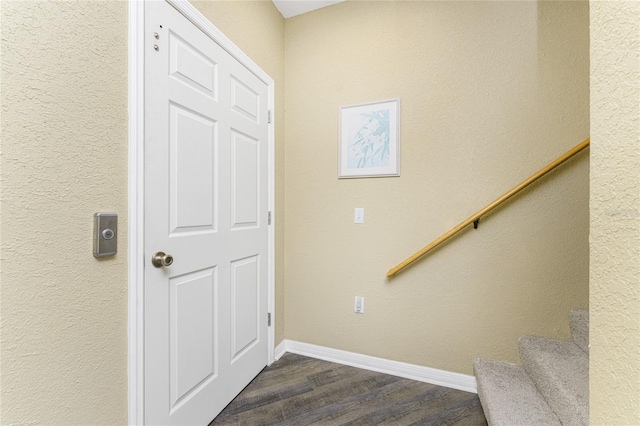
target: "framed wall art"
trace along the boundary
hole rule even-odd
[[[387,177],[400,175],[399,165],[400,161],[400,99],[390,100],[341,107],[339,113],[340,122],[339,139],[339,165],[338,178]]]

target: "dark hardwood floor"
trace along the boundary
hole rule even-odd
[[[260,373],[225,409],[210,425],[330,425],[487,425],[477,394],[470,393],[333,363],[288,353]]]

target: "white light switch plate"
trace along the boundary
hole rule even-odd
[[[355,208],[354,219],[354,223],[359,224],[363,224],[364,222],[364,208]]]

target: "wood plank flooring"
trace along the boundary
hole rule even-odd
[[[487,425],[478,397],[474,394],[370,371],[287,353],[282,358],[263,370],[225,409],[209,426],[224,425],[330,425]]]

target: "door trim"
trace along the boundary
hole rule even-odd
[[[129,117],[128,136],[129,142],[128,165],[128,346],[128,425],[144,425],[144,239],[144,4],[144,0],[128,0],[128,59],[129,63],[128,78],[128,101]],[[267,364],[274,362],[275,338],[275,219],[276,215],[275,206],[275,93],[274,80],[186,0],[165,0],[190,21],[268,86],[268,108],[271,112],[271,122],[268,126],[268,208],[272,216],[271,225],[268,226],[268,262],[267,309],[272,315],[272,324],[268,329],[268,349]]]

